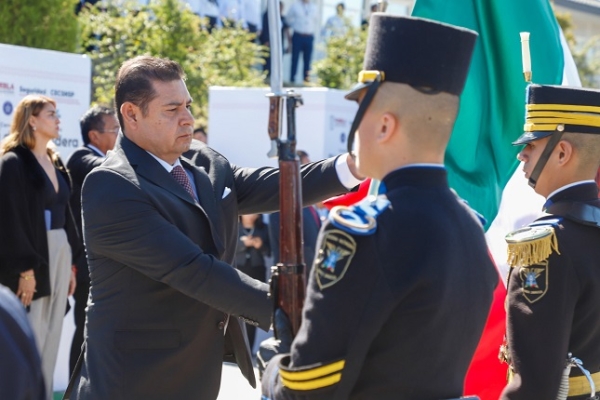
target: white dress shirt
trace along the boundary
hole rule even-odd
[[[258,31],[262,31],[262,15],[260,9],[260,0],[243,0],[244,8],[245,21],[249,24],[255,25]]]
[[[316,5],[311,2],[306,3],[300,0],[292,4],[286,16],[287,22],[295,33],[313,35],[317,33],[319,24],[318,21],[318,10]]]

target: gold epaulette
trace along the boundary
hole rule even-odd
[[[508,244],[508,265],[512,267],[536,265],[545,260],[555,251],[560,254],[556,237],[554,227],[550,225],[543,225],[541,226],[526,227],[513,232],[507,235],[505,239]]]

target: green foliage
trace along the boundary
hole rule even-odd
[[[326,44],[327,56],[313,65],[315,71],[321,85],[332,88],[348,89],[355,83],[358,72],[362,69],[363,57],[366,44],[367,31],[350,27],[345,36],[331,38]],[[581,46],[577,44],[572,27],[572,19],[569,14],[555,12],[558,21],[564,33],[575,61],[582,84],[587,87],[600,87],[600,36],[593,37]]]
[[[93,102],[111,104],[114,96],[114,83],[119,66],[127,59],[140,55],[149,55],[172,59],[181,64],[187,76],[186,84],[193,99],[192,111],[199,123],[206,124],[209,86],[219,85],[236,86],[263,86],[264,76],[254,66],[261,62],[264,49],[254,43],[254,36],[240,27],[213,30],[212,34],[201,28],[201,19],[190,11],[186,5],[179,0],[154,0],[149,7],[140,7],[138,2],[130,2],[116,9],[110,9],[105,12],[92,8],[81,13],[79,21],[82,27],[82,46],[92,59],[94,67],[93,82]]]
[[[46,0],[42,1],[30,0],[1,0],[0,11],[0,43],[10,44],[29,47],[69,52],[73,52],[76,48],[78,40],[78,34],[77,19],[75,13],[75,2],[71,0]]]
[[[348,89],[356,83],[358,74],[362,69],[364,54],[366,46],[367,30],[349,26],[345,35],[330,38],[326,43],[326,57],[314,63],[313,68],[318,78],[321,85],[331,88],[344,89]]]
[[[576,39],[573,32],[573,24],[571,15],[567,13],[555,12],[556,18],[563,31],[578,70],[579,76],[584,87],[593,87],[600,88],[600,37],[596,36],[591,38],[581,46],[578,46]]]

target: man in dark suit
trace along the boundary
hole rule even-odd
[[[512,144],[524,146],[518,156],[523,165],[525,175],[535,192],[547,198],[542,211],[549,214],[506,236],[510,266],[507,289],[507,344],[503,348],[504,360],[509,363],[510,380],[500,398],[504,400],[547,399],[591,399],[600,386],[600,249],[600,202],[595,178],[600,164],[600,90],[532,84],[527,89],[525,132]]]
[[[96,105],[87,111],[80,120],[81,135],[84,145],[73,153],[67,162],[67,166],[72,180],[73,188],[70,200],[71,206],[79,232],[82,232],[81,205],[81,189],[85,178],[90,171],[102,163],[108,151],[113,150],[120,127],[114,110],[110,108]],[[85,320],[85,309],[89,292],[90,280],[85,251],[73,262],[76,267],[77,286],[73,296],[75,301],[74,318],[76,328],[73,338],[71,347],[69,369],[71,375],[82,349]],[[80,235],[81,245],[83,249],[83,236]]]
[[[482,226],[478,218],[450,189],[444,164],[444,155],[454,124],[476,37],[473,31],[427,20],[376,13],[372,16],[363,70],[359,76],[359,84],[345,98],[359,102],[354,131],[349,133],[349,148],[357,135],[357,165],[361,173],[381,182],[379,194],[353,206],[333,208],[320,233],[317,254],[309,279],[301,326],[291,345],[280,334],[281,344],[290,351],[270,359],[262,378],[263,399],[376,399],[381,400],[448,399],[462,397],[464,379],[487,319],[498,275],[489,256]],[[277,309],[275,320],[276,332],[285,332],[289,329]],[[267,350],[263,341],[259,358]]]
[[[20,400],[46,400],[46,391],[41,366],[41,361],[37,348],[34,335],[29,323],[24,307],[12,291],[5,286],[0,285],[0,355],[0,391],[3,399]]]
[[[90,271],[91,283],[86,322],[86,347],[81,369],[74,374],[75,399],[216,399],[218,392],[224,355],[234,358],[251,384],[256,385],[242,321],[269,329],[272,307],[268,285],[251,278],[232,267],[238,235],[238,214],[270,212],[278,206],[279,170],[272,168],[235,168],[220,154],[198,141],[191,160],[181,157],[190,147],[194,123],[190,110],[191,98],[184,82],[184,74],[179,64],[166,59],[142,56],[124,62],[117,75],[115,101],[123,134],[105,162],[86,177],[82,192],[84,235]],[[303,201],[310,203],[348,189],[358,182],[349,169],[353,162],[346,155],[304,166],[301,171],[306,185]]]

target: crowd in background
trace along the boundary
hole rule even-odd
[[[321,27],[320,14],[317,4],[311,0],[295,0],[286,11],[283,2],[279,1],[280,7],[282,34],[282,48],[283,54],[291,54],[291,71],[284,74],[284,81],[296,82],[298,67],[302,65],[302,82],[310,82],[311,66],[314,60],[315,46],[318,40],[326,41],[333,37],[345,35],[351,25],[349,19],[344,15],[345,9],[344,3],[337,3],[336,8],[336,13],[328,18]],[[261,0],[185,0],[192,12],[202,18],[202,26],[210,32],[214,30],[234,26],[240,26],[244,29],[256,35],[256,41],[260,44],[270,48],[268,13],[266,9],[262,9]],[[76,3],[76,12],[79,13],[83,7],[104,4],[99,0],[81,0]],[[270,55],[266,54],[262,69],[270,75]],[[361,26],[366,27],[367,15]],[[376,9],[376,5],[372,5],[371,12]]]

